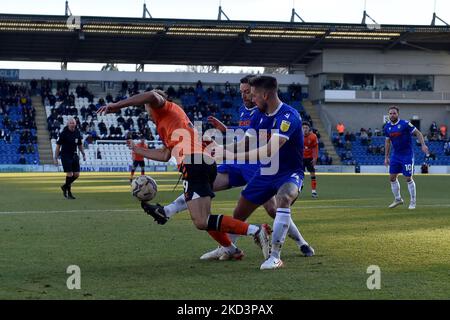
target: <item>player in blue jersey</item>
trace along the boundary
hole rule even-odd
[[[261,269],[276,269],[282,267],[283,263],[280,258],[281,248],[284,243],[289,228],[292,223],[291,212],[291,206],[297,198],[301,189],[304,175],[303,168],[303,142],[302,121],[298,112],[293,108],[281,102],[277,94],[278,88],[276,78],[269,76],[258,76],[250,80],[251,91],[253,100],[262,114],[260,118],[253,118],[250,125],[254,135],[261,137],[263,132],[268,132],[264,141],[258,141],[259,148],[247,151],[245,155],[228,152],[225,146],[223,152],[227,158],[231,157],[238,159],[244,156],[246,160],[260,159],[261,167],[242,192],[235,211],[240,216],[249,215],[261,205],[275,196],[277,205],[277,210],[273,228],[271,252],[266,261],[261,265]],[[245,134],[252,136],[250,130]]]
[[[213,191],[220,191],[242,186],[246,185],[260,168],[257,164],[240,164],[235,162],[230,164],[223,164],[218,166],[218,174],[214,182]],[[254,76],[249,75],[240,79],[240,90],[243,104],[240,108],[240,118],[238,128],[245,130],[249,128],[252,118],[255,123],[261,118],[262,114],[255,105],[252,100],[249,81]],[[171,203],[165,206],[149,204],[147,213],[153,216],[159,224],[164,224],[173,216],[178,213],[186,210],[187,206],[183,195],[181,195]],[[289,227],[288,234],[296,243],[303,255],[309,257],[314,255],[314,251],[304,239],[294,222],[292,222]],[[238,256],[227,253],[221,246],[215,249],[206,253],[199,258],[203,260],[219,260],[242,259],[243,252]],[[277,208],[275,198],[273,197],[266,201],[263,205],[268,214],[275,219]],[[215,128],[225,133],[229,128],[217,119],[209,116],[208,120]],[[234,214],[234,218],[244,221],[250,216],[251,212],[249,214],[239,211]],[[237,239],[233,234],[228,234],[231,240],[234,244]],[[243,138],[241,142],[246,141]]]
[[[425,143],[422,133],[412,124],[408,121],[399,119],[399,108],[395,106],[391,106],[388,111],[390,121],[385,124],[384,133],[386,137],[385,146],[385,165],[389,167],[391,187],[394,197],[394,201],[388,208],[394,208],[404,203],[400,191],[400,185],[397,177],[401,172],[406,178],[408,188],[410,195],[410,200],[409,209],[416,209],[416,186],[412,177],[414,170],[414,155],[411,135],[414,135],[420,142],[422,151],[428,156],[429,152],[428,148]],[[391,151],[391,145],[392,143],[392,153]]]

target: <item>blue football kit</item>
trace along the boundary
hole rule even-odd
[[[384,132],[387,139],[390,139],[392,145],[392,149],[390,157],[390,161],[389,174],[397,174],[402,173],[404,176],[409,177],[413,175],[414,169],[414,155],[412,141],[412,135],[416,128],[415,126],[408,121],[399,119],[396,123],[388,122],[384,128]]]
[[[255,174],[259,167],[257,164],[241,164],[234,162],[230,164],[225,163],[218,166],[218,173],[227,173],[229,178],[229,188],[237,187],[246,185]],[[237,128],[245,130],[249,128],[252,119],[255,115],[259,118],[261,113],[259,111],[256,106],[252,108],[248,108],[244,105],[240,106],[239,115],[240,113],[239,125]]]
[[[259,169],[248,183],[242,192],[242,196],[248,200],[256,204],[263,204],[275,195],[282,185],[290,182],[295,184],[300,191],[304,177],[303,160],[303,143],[302,121],[298,112],[289,105],[283,103],[271,114],[265,114],[259,111],[259,117],[255,115],[252,119],[249,129],[253,129],[258,133],[262,130],[268,130],[267,141],[273,135],[277,135],[288,140],[279,150],[278,154],[272,155],[270,163],[265,164],[261,164]],[[274,173],[272,168],[279,166]],[[270,133],[272,130],[277,131]]]

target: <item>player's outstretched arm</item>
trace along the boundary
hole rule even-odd
[[[227,129],[227,126],[221,122],[221,121],[216,118],[212,116],[209,116],[207,119],[210,124],[215,128],[222,132],[223,133],[225,133]]]
[[[413,133],[418,139],[421,145],[421,148],[424,153],[428,156],[429,154],[429,150],[425,143],[423,135],[417,128]]]
[[[289,140],[274,133],[267,144],[256,149],[253,149],[246,152],[234,153],[234,160],[243,160],[248,161],[267,160],[273,156],[277,154],[280,148]],[[225,152],[225,156],[229,158],[226,159],[232,160],[231,154],[229,152]]]
[[[157,149],[150,149],[139,147],[136,146],[132,140],[128,140],[127,143],[128,147],[132,150],[137,154],[144,156],[146,158],[156,161],[166,162],[170,160],[171,156],[171,150],[165,147]]]
[[[97,114],[103,114],[114,113],[125,107],[133,106],[142,105],[148,104],[151,108],[159,108],[163,106],[165,102],[165,98],[157,92],[152,91],[137,94],[124,100],[119,101],[115,103],[111,103],[98,109]]]

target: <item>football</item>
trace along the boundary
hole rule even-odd
[[[140,201],[149,201],[153,199],[156,195],[157,191],[157,184],[155,180],[149,176],[145,175],[142,175],[137,177],[132,181],[131,185],[131,189],[132,195]]]

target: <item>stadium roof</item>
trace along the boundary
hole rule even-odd
[[[293,66],[308,63],[324,49],[331,48],[351,48],[385,50],[397,49],[408,50],[441,50],[450,51],[450,28],[446,26],[380,25],[317,23],[205,20],[93,17],[82,16],[80,20],[69,19],[63,16],[0,14],[0,60],[78,62],[156,64],[207,65],[234,66]]]

